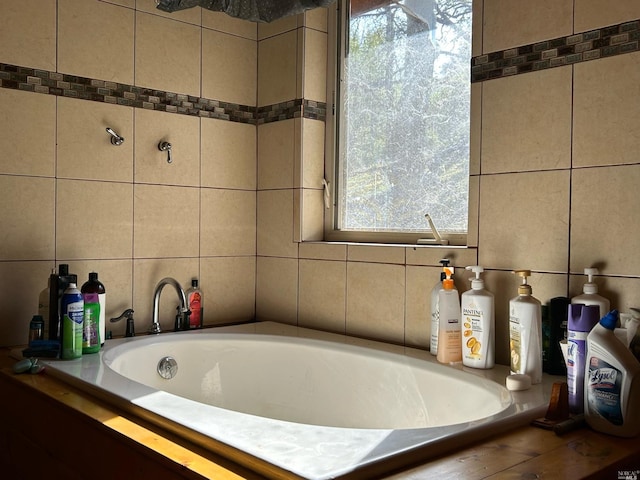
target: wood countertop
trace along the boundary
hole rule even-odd
[[[559,437],[549,430],[526,426],[501,434],[387,477],[394,480],[443,479],[449,478],[458,480],[508,478],[519,479],[552,478],[575,479],[579,478],[640,479],[640,438],[626,439],[601,434],[584,427]],[[9,350],[5,349],[0,355],[0,389],[4,416],[16,408],[16,402],[24,403],[23,395],[42,399],[48,405],[54,405],[97,428],[128,442],[146,456],[162,458],[166,465],[173,466],[181,475],[162,478],[205,478],[223,480],[263,478],[252,471],[251,464],[240,466],[123,412],[90,395],[44,373],[37,375],[24,374],[15,375],[10,368],[16,361],[9,357]],[[11,422],[12,417],[2,418],[3,428]],[[0,444],[9,442],[4,436]],[[7,468],[7,459],[0,467]],[[16,423],[25,420],[15,418]],[[12,445],[3,445],[10,450]],[[106,454],[102,451],[103,462]]]

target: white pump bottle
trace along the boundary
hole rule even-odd
[[[599,318],[603,318],[610,310],[610,301],[598,294],[598,285],[593,280],[593,276],[599,273],[597,268],[584,268],[584,274],[588,276],[588,280],[583,287],[583,294],[576,296],[571,299],[571,304],[598,305],[600,309]]]
[[[453,267],[445,267],[444,269],[446,276],[442,283],[444,288],[439,292],[439,330],[438,339],[437,360],[442,363],[459,363],[462,361],[460,316],[460,302],[458,292],[454,286],[454,282],[451,278],[453,271]]]
[[[430,353],[437,356],[439,327],[439,293],[443,288],[442,282],[446,279],[445,268],[449,268],[450,260],[445,258],[438,262],[442,265],[442,269],[439,281],[435,284],[430,293],[431,324],[430,345]]]
[[[464,365],[475,368],[488,369],[493,367],[495,362],[495,328],[494,295],[484,288],[484,281],[479,275],[484,271],[483,267],[477,265],[465,267],[475,273],[475,278],[471,278],[471,289],[463,293],[461,297],[462,332],[462,356]]]
[[[510,343],[511,373],[516,374],[525,374],[529,376],[532,384],[542,383],[542,337],[541,304],[532,294],[531,286],[527,284],[527,277],[531,275],[530,270],[517,270],[512,273],[522,278],[522,283],[518,288],[518,296],[510,300],[509,306],[510,322]]]

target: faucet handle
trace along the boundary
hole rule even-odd
[[[158,145],[158,149],[161,151],[167,151],[168,154],[167,163],[171,164],[172,162],[172,144],[166,141],[160,141]]]
[[[121,319],[126,317],[127,319],[133,316],[134,310],[132,309],[126,309],[120,316],[113,318],[110,319],[110,322],[114,323],[120,321]]]
[[[120,316],[110,319],[110,323],[115,323],[119,321],[123,318],[126,318],[126,328],[125,337],[135,337],[135,331],[133,315],[134,311],[133,309],[126,309]]]
[[[174,325],[174,331],[180,331],[189,330],[190,326],[189,322],[189,318],[191,313],[191,311],[187,309],[183,310],[180,306],[176,306],[176,315]]]

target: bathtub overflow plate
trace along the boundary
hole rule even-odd
[[[160,376],[165,379],[170,379],[174,377],[177,373],[178,369],[177,361],[173,357],[169,356],[164,356],[158,363],[157,367],[157,371]]]

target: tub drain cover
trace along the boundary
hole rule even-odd
[[[158,363],[157,367],[157,371],[160,376],[165,379],[171,379],[177,374],[178,368],[177,361],[173,357],[167,356],[161,359]]]

